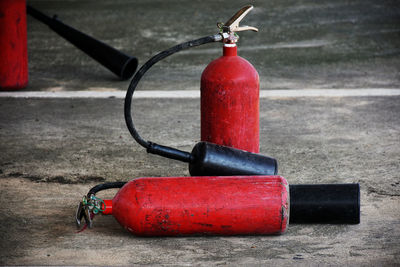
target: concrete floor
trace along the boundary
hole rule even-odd
[[[400,80],[399,70],[400,50],[399,26],[400,18],[400,4],[396,1],[358,0],[349,1],[339,0],[334,2],[326,0],[317,2],[308,0],[292,1],[251,1],[255,8],[245,18],[242,25],[251,25],[259,28],[259,33],[247,32],[240,33],[239,54],[251,62],[260,74],[261,89],[338,88],[387,88],[398,87]],[[216,23],[220,21],[225,22],[241,7],[249,2],[239,0],[223,1],[136,1],[116,0],[112,1],[98,0],[95,5],[92,1],[66,1],[32,0],[28,3],[49,15],[57,14],[62,21],[113,46],[130,55],[137,57],[141,65],[154,54],[182,42],[217,33]],[[128,82],[122,82],[115,79],[114,75],[40,23],[28,17],[28,38],[30,66],[30,86],[26,90],[126,90]],[[140,89],[177,90],[192,89],[197,90],[201,72],[211,60],[222,54],[220,44],[210,44],[177,54],[153,67],[141,85]]]
[[[110,181],[122,181],[145,176],[188,176],[187,165],[148,154],[132,140],[123,121],[123,99],[28,99],[0,98],[0,162],[0,265],[130,265],[134,264],[181,265],[352,265],[395,266],[400,264],[400,171],[400,96],[386,97],[323,97],[265,98],[261,100],[260,129],[261,152],[279,160],[279,172],[292,184],[315,183],[361,183],[361,223],[357,225],[289,225],[289,230],[282,236],[138,238],[125,231],[112,217],[96,216],[93,229],[76,234],[73,214],[80,199],[95,184]],[[312,2],[306,1],[257,1],[245,24],[260,27],[260,33],[242,33],[240,42],[241,55],[250,60],[260,73],[261,89],[354,88],[399,88],[399,5],[394,1],[369,1]],[[224,21],[246,2],[238,1],[164,2],[163,1],[113,1],[32,1],[28,2],[49,14],[58,13],[63,21],[137,57],[142,64],[154,53],[177,43],[216,32],[215,21]],[[105,90],[126,90],[129,81],[118,81],[109,72],[33,19],[29,19],[30,85],[24,91]],[[144,138],[189,151],[199,139],[199,99],[143,99],[134,103],[136,123]],[[210,60],[218,56],[219,48],[213,45],[173,57],[150,72],[139,90],[197,89],[201,71]],[[101,193],[104,198],[113,196],[115,191]]]
[[[126,180],[143,176],[188,176],[187,165],[147,154],[129,136],[120,113],[123,101],[119,99],[94,100],[90,99],[1,99],[2,111],[0,117],[1,138],[0,149],[7,152],[0,155],[1,169],[0,203],[3,215],[0,219],[1,235],[0,259],[2,264],[46,264],[55,265],[96,264],[105,265],[154,264],[200,265],[235,264],[276,264],[389,265],[399,264],[400,181],[399,166],[400,97],[324,98],[267,99],[262,101],[261,132],[262,153],[272,155],[279,160],[281,173],[291,184],[310,183],[361,183],[361,223],[357,225],[290,225],[287,233],[281,236],[154,238],[136,238],[126,231],[111,217],[96,217],[94,229],[77,234],[73,220],[75,207],[82,196],[94,185],[105,181]],[[198,100],[143,100],[138,103],[138,126],[147,138],[189,151],[199,137]],[[99,194],[102,197],[111,197],[115,191]],[[177,117],[173,115],[180,110],[186,111]],[[162,117],[157,110],[163,110]]]

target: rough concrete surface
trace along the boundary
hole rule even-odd
[[[147,238],[138,238],[125,231],[112,217],[96,216],[94,229],[76,234],[73,216],[78,201],[93,185],[106,181],[125,180],[143,176],[177,176],[188,175],[186,164],[147,154],[130,137],[125,127],[122,115],[123,100],[117,99],[1,99],[0,128],[0,150],[7,152],[0,154],[1,174],[0,199],[2,216],[0,220],[1,234],[0,264],[28,264],[73,265],[78,264],[117,265],[141,264],[202,265],[235,264],[248,265],[272,264],[335,265],[400,265],[400,229],[400,184],[399,169],[400,97],[350,97],[346,98],[320,98],[264,99],[261,103],[261,152],[276,157],[280,164],[280,172],[291,184],[310,183],[361,183],[361,223],[357,225],[290,225],[286,234],[279,236]],[[189,151],[199,137],[199,100],[148,100],[135,101],[137,125],[145,138]],[[113,197],[113,192],[99,193],[103,197]]]
[[[32,0],[28,3],[49,15],[57,14],[60,20],[117,48],[126,53],[138,58],[141,65],[156,53],[180,43],[217,33],[216,22],[225,22],[241,7],[250,3],[256,7],[244,18],[242,25],[258,26],[259,32],[242,32],[238,43],[239,55],[250,61],[261,75],[261,89],[336,88],[389,88],[398,86],[399,82],[400,40],[399,36],[400,6],[398,1],[357,0],[317,1],[306,0],[294,1],[245,1],[241,0],[227,1],[158,1],[152,0],[128,1],[124,0],[73,1]],[[126,90],[128,82],[119,80],[110,72],[39,22],[28,16],[28,45],[30,65],[30,86],[26,90]],[[140,88],[147,89],[198,89],[201,72],[211,60],[221,55],[221,44],[210,44],[179,53],[154,66],[143,81]]]
[[[95,216],[93,229],[76,234],[73,215],[80,199],[93,186],[99,183],[153,176],[189,176],[187,164],[147,154],[129,135],[123,117],[123,99],[28,99],[0,98],[0,265],[204,265],[337,265],[400,266],[400,96],[387,97],[326,97],[266,98],[261,100],[260,127],[261,153],[275,157],[279,163],[279,173],[292,184],[319,183],[361,183],[361,223],[357,225],[290,225],[285,235],[271,236],[137,238],[126,231],[110,216]],[[261,89],[358,88],[400,88],[400,27],[400,6],[398,1],[357,0],[351,1],[282,1],[250,1],[255,7],[242,24],[258,27],[259,33],[240,33],[239,54],[249,60],[260,73]],[[125,0],[71,1],[27,0],[31,5],[50,15],[57,13],[62,21],[127,53],[136,56],[141,65],[154,54],[181,42],[216,33],[216,22],[225,21],[248,1],[185,1]],[[40,23],[28,17],[29,86],[24,91],[126,90],[130,81],[118,81],[111,73]],[[200,140],[199,99],[142,99],[134,102],[134,116],[138,129],[146,139],[188,151]],[[154,66],[139,86],[138,90],[198,90],[202,71],[209,62],[220,55],[221,49],[217,43],[178,54]],[[112,197],[116,190],[98,193],[103,198]]]

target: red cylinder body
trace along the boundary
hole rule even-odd
[[[0,3],[0,90],[12,90],[26,87],[28,80],[28,69],[27,46],[26,6],[25,0],[1,0]]]
[[[221,145],[228,146],[256,153],[259,153],[259,75],[253,66],[246,60],[237,55],[237,46],[224,44],[223,51],[223,56],[211,62],[202,73],[201,82],[201,140]]]
[[[277,234],[282,233],[286,230],[289,219],[289,200],[288,185],[285,179],[279,176],[228,176],[224,177],[177,177],[143,178],[136,179],[126,184],[116,195],[112,201],[112,211],[107,210],[107,214],[111,213],[124,228],[136,235],[143,236],[170,236],[203,234],[208,235],[216,235]]]

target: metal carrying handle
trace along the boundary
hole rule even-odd
[[[241,31],[245,31],[249,30],[253,31],[258,32],[258,29],[254,27],[250,26],[245,26],[239,27],[239,24],[243,19],[254,7],[251,5],[247,5],[242,8],[233,15],[225,24],[221,23],[218,23],[217,26],[224,32],[229,33],[233,33]]]

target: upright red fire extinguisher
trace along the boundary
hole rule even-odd
[[[28,82],[28,69],[27,46],[26,6],[25,0],[1,0],[0,3],[0,90],[12,90],[24,88]]]
[[[236,43],[239,37],[235,32],[248,30],[259,31],[256,28],[247,26],[239,27],[239,23],[243,18],[254,6],[246,6],[240,10],[229,20],[225,24],[219,23],[220,31],[228,35],[223,41],[223,55],[209,64],[203,72],[201,78],[201,140],[204,141],[248,151],[255,153],[259,153],[259,76],[256,70],[248,61],[241,57],[237,56],[237,48]]]
[[[238,39],[236,32],[248,30],[258,31],[256,28],[247,26],[239,27],[239,23],[254,6],[249,5],[242,8],[230,19],[225,24],[219,23],[220,33],[185,42],[172,47],[157,54],[151,58],[137,71],[128,88],[125,99],[124,112],[126,124],[133,138],[150,153],[189,163],[190,174],[194,176],[256,175],[277,175],[277,161],[273,158],[257,154],[259,150],[259,78],[257,72],[251,64],[244,59],[237,56],[237,50],[236,43]],[[142,138],[134,125],[131,108],[133,95],[137,86],[144,75],[152,66],[165,58],[183,50],[207,44],[214,42],[223,42],[224,55],[209,64],[202,74],[201,85],[201,141],[195,145],[191,153],[151,142]]]

